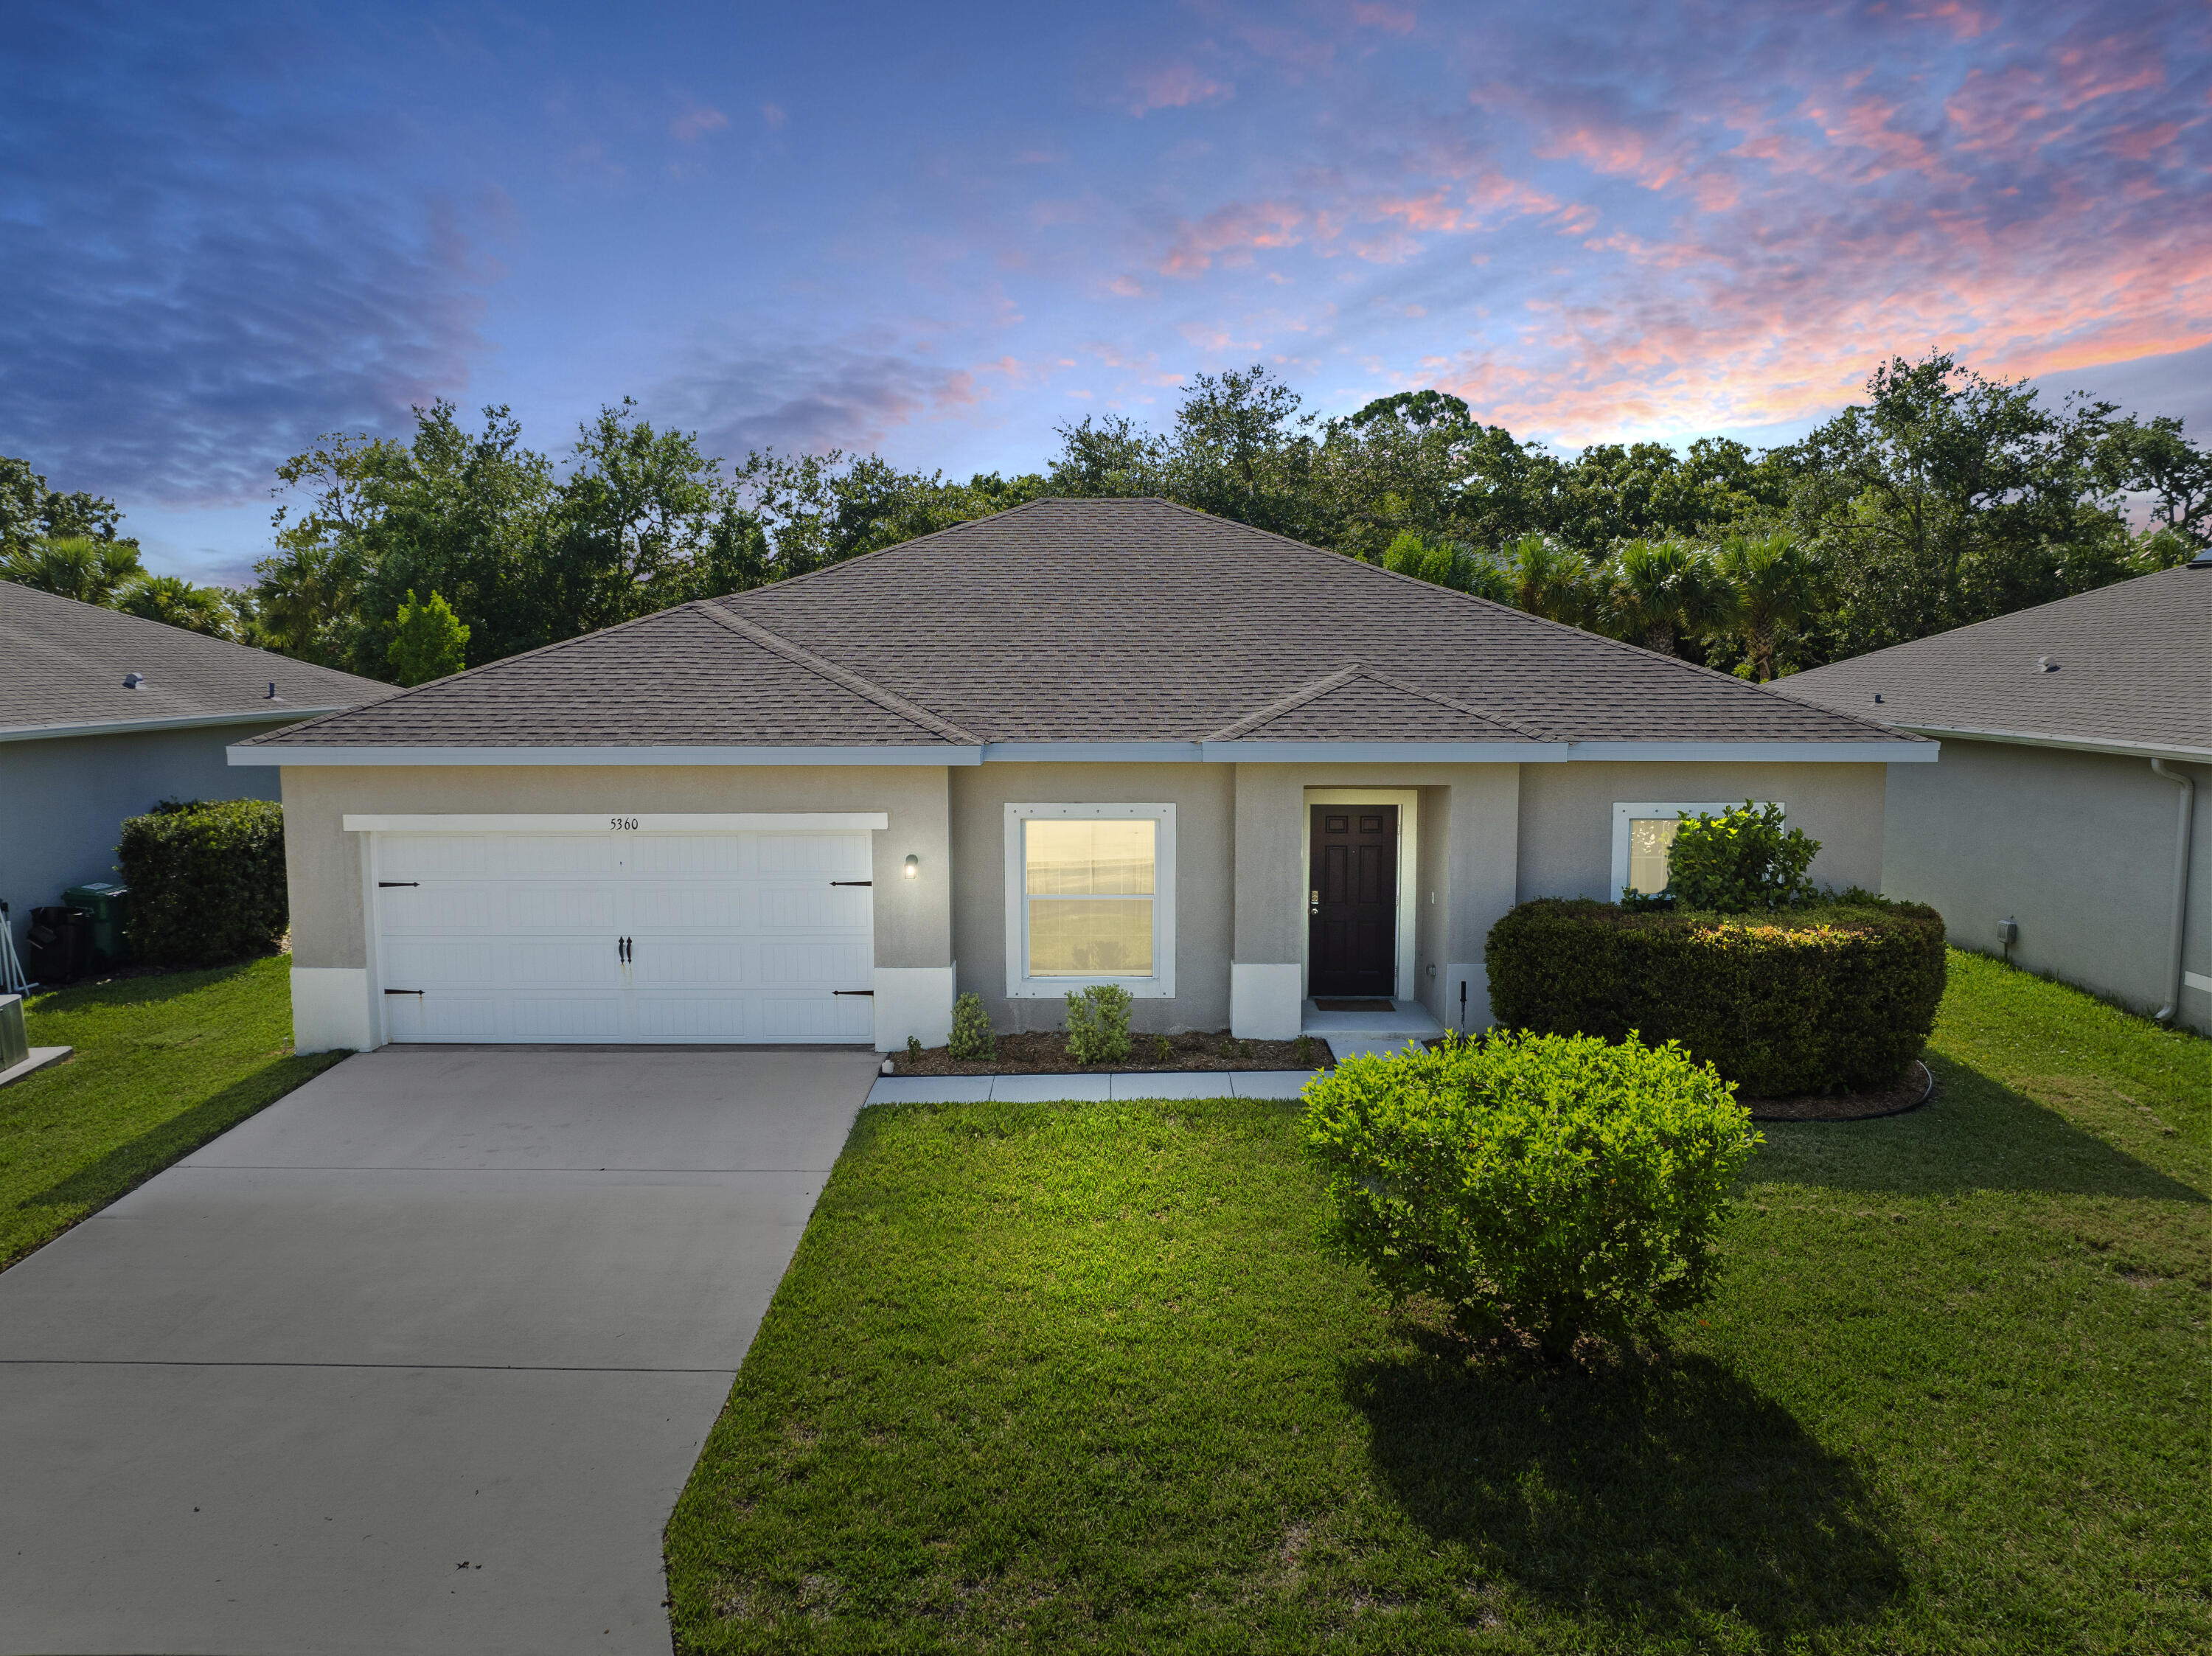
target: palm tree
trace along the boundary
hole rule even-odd
[[[1590,616],[1593,597],[1589,565],[1581,554],[1540,534],[1525,534],[1505,549],[1511,591],[1510,601],[1517,608],[1556,622],[1580,627]]]
[[[71,536],[33,543],[0,558],[0,577],[38,590],[98,605],[112,606],[118,594],[144,577],[135,543]]]
[[[1735,614],[1735,591],[1709,552],[1680,540],[1654,541],[1639,538],[1624,543],[1613,561],[1609,609],[1622,634],[1657,654],[1674,655],[1679,637],[1707,633],[1729,625]]]
[[[1729,536],[1723,543],[1717,563],[1738,593],[1738,621],[1756,678],[1762,682],[1775,678],[1775,640],[1777,629],[1792,624],[1817,604],[1824,568],[1817,555],[1785,530],[1759,535],[1743,533]]]
[[[178,628],[217,637],[232,637],[234,622],[228,595],[220,588],[197,586],[173,575],[143,579],[125,591],[113,606],[125,612]]]

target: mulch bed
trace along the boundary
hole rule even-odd
[[[1742,1099],[1754,1121],[1852,1121],[1898,1114],[1918,1108],[1933,1096],[1933,1077],[1923,1063],[1914,1059],[1890,1088],[1875,1091],[1845,1094],[1809,1094],[1777,1098]]]
[[[1131,1059],[1121,1065],[1097,1066],[1097,1073],[1262,1071],[1326,1067],[1334,1060],[1326,1040],[1313,1037],[1304,1062],[1300,1062],[1297,1040],[1233,1040],[1227,1030],[1159,1036],[1133,1033]],[[918,1062],[903,1052],[893,1052],[893,1074],[899,1076],[959,1076],[1073,1072],[1085,1069],[1069,1057],[1064,1032],[999,1034],[994,1061],[981,1063],[953,1059],[944,1046],[924,1048]]]

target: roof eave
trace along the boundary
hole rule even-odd
[[[1932,738],[1953,737],[2135,758],[2162,758],[2179,762],[2212,764],[2212,747],[2196,747],[2091,737],[1899,721],[1895,727]]]
[[[981,763],[982,749],[976,745],[913,744],[832,746],[696,745],[656,744],[611,746],[473,746],[468,747],[313,745],[277,743],[233,744],[225,750],[232,766],[333,767],[861,766],[971,766]]]
[[[110,735],[155,733],[258,723],[295,723],[314,717],[346,709],[356,704],[339,703],[316,707],[266,706],[254,711],[189,714],[148,719],[100,721],[66,725],[0,727],[0,743]]]

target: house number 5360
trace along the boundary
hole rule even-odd
[[[640,819],[634,816],[613,816],[609,819],[610,831],[637,831],[640,826]]]

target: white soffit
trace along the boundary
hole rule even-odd
[[[853,831],[888,829],[888,813],[752,813],[438,814],[385,815],[346,813],[341,820],[343,831],[404,833],[563,833],[592,832],[707,833],[756,830],[786,831]]]

